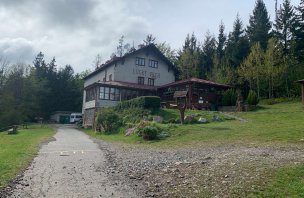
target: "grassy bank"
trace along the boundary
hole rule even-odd
[[[256,197],[260,198],[267,197],[292,197],[297,198],[304,197],[304,166],[299,166],[297,167],[293,167],[283,168],[277,171],[269,183],[263,188],[256,192],[249,195],[248,197]]]
[[[206,124],[191,124],[185,125],[173,124],[159,124],[168,131],[171,136],[161,141],[143,142],[136,134],[129,137],[124,137],[124,131],[126,130],[121,129],[120,133],[110,135],[96,134],[91,130],[86,130],[87,133],[95,138],[104,140],[134,144],[140,143],[158,147],[175,147],[200,144],[215,144],[236,143],[240,143],[244,144],[253,143],[304,143],[304,136],[303,132],[304,124],[303,120],[304,116],[303,107],[301,103],[297,102],[290,102],[271,105],[261,105],[258,110],[251,112],[232,113],[232,115],[236,116],[245,120],[245,123],[238,120],[226,120],[219,122],[213,122]],[[166,119],[178,118],[178,110],[167,109],[169,110],[161,110],[152,114],[160,115]],[[216,113],[208,112],[199,112],[204,117],[210,118]],[[188,111],[187,114],[199,113],[197,111]]]
[[[31,161],[39,149],[38,145],[42,142],[53,136],[54,130],[46,126],[41,127],[40,125],[31,125],[26,129],[21,129],[18,134],[14,135],[9,135],[5,132],[0,133],[0,187],[4,186],[18,174],[29,165]]]

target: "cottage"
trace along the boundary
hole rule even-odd
[[[145,95],[157,95],[157,87],[174,82],[175,82],[176,68],[158,49],[155,45],[151,44],[140,48],[139,49],[127,54],[122,57],[116,57],[102,65],[96,70],[84,78],[85,81],[84,86],[83,111],[84,117],[84,126],[92,126],[93,124],[96,111],[100,108],[105,107],[115,106],[119,101],[126,100]]]
[[[138,49],[121,57],[115,57],[101,66],[96,70],[84,78],[84,86],[83,109],[82,108],[84,126],[93,126],[96,113],[100,108],[115,106],[119,101],[127,100],[141,96],[160,96],[163,105],[169,107],[177,106],[177,99],[173,97],[175,91],[187,91],[187,108],[208,109],[211,104],[218,104],[222,92],[230,88],[230,86],[195,78],[176,82],[175,78],[177,70],[175,66],[161,53],[155,45],[151,44]]]
[[[178,101],[174,95],[175,91],[187,91],[187,97],[186,102],[187,108],[196,109],[210,109],[214,108],[219,105],[223,92],[228,89],[233,88],[231,86],[217,83],[201,79],[195,78],[190,78],[190,79],[178,81],[158,87],[158,95],[161,97],[162,105],[168,107],[176,105]]]

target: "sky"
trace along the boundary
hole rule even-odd
[[[35,57],[40,51],[45,55],[45,59],[48,63],[54,56],[58,67],[63,67],[68,64],[72,66],[75,72],[79,73],[88,69],[93,70],[93,62],[97,54],[101,55],[102,62],[105,62],[116,49],[120,37],[124,35],[126,43],[136,46],[142,43],[148,33],[156,37],[156,42],[166,42],[174,49],[181,49],[187,34],[195,33],[199,41],[203,41],[205,35],[207,31],[217,36],[219,23],[223,21],[227,33],[232,30],[233,24],[238,12],[246,27],[255,5],[255,0],[138,0],[24,0],[0,0],[0,57],[5,58],[11,63],[22,62],[32,64]],[[274,17],[275,0],[264,0],[271,19]],[[291,4],[298,6],[301,0],[291,0]],[[278,0],[279,4],[283,0]]]

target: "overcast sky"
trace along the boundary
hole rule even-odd
[[[58,67],[71,64],[76,73],[93,68],[92,63],[97,54],[101,54],[102,60],[106,61],[115,50],[121,35],[125,35],[125,41],[136,46],[142,42],[146,35],[151,33],[157,38],[157,42],[166,42],[176,49],[181,48],[187,34],[194,32],[199,40],[203,40],[205,34],[208,30],[217,37],[219,22],[223,20],[227,33],[232,29],[233,23],[238,12],[246,26],[256,1],[251,0],[138,0],[26,0],[0,0],[0,56],[5,57],[12,63],[17,61],[31,63],[40,50],[45,54],[45,58],[48,62],[55,55]],[[274,18],[274,0],[264,0],[271,18]],[[291,0],[292,5],[298,5],[300,0]],[[278,0],[279,4],[283,0]]]

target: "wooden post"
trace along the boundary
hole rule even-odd
[[[302,102],[304,106],[304,83],[301,83],[302,91]]]
[[[193,87],[192,84],[189,84],[188,98],[188,108],[193,108],[191,107],[192,101],[192,90],[193,92],[192,87]]]

